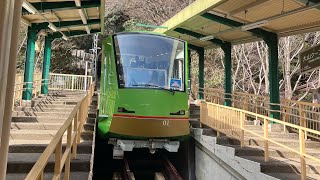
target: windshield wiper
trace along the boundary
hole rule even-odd
[[[149,87],[155,87],[162,90],[166,90],[172,92],[174,95],[175,91],[174,90],[165,88],[161,86],[153,84],[133,84],[132,86]]]

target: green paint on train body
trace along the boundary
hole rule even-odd
[[[110,132],[114,114],[125,114],[137,116],[151,116],[177,118],[189,118],[188,95],[188,79],[189,75],[188,58],[188,47],[187,43],[167,36],[152,33],[140,32],[126,32],[107,36],[103,41],[101,65],[100,94],[100,102],[98,122],[98,133],[100,137],[105,138],[112,137],[128,139],[150,139],[155,137],[126,136],[127,135]],[[183,57],[184,61],[182,65],[182,74],[179,70],[175,73],[170,74],[169,72],[161,69],[153,69],[143,66],[132,68],[135,61],[129,60],[122,60],[132,58],[136,55],[130,54],[131,50],[125,49],[127,45],[122,48],[120,43],[126,43],[130,44],[135,39],[139,40],[140,36],[147,42],[141,42],[141,49],[146,49],[150,46],[156,46],[147,44],[150,38],[150,42],[157,42],[157,37],[164,45],[164,47],[155,48],[160,50],[152,50],[154,53],[161,52],[161,49],[168,49],[172,43],[171,56],[175,53],[178,58],[178,51],[179,47],[183,42]],[[130,78],[132,78],[148,79],[145,75],[137,76],[141,73],[147,73],[167,76],[165,80],[166,85],[159,87],[152,84],[145,85],[134,81],[136,84],[128,85],[129,77],[128,72],[132,72]],[[148,63],[148,58],[156,55],[160,59],[152,59],[161,66],[161,54],[152,54],[150,50],[141,54],[140,47],[133,46],[138,54],[138,59],[144,59],[144,63],[153,66],[152,64]],[[181,87],[174,90],[168,87],[172,81],[174,84],[175,78],[167,78],[176,75],[182,78],[177,80],[178,84],[181,80]],[[183,140],[187,138],[189,134],[179,136],[171,137],[165,137],[174,140]],[[170,113],[182,111],[181,110],[185,111],[184,115],[170,115]],[[119,107],[129,111],[134,111],[134,113],[127,113],[119,112]],[[121,42],[121,37],[128,37],[128,41]],[[173,68],[175,62],[168,62]],[[172,61],[178,61],[171,57]],[[118,55],[122,56],[120,61]],[[126,65],[125,61],[131,63]],[[119,76],[119,72],[123,74],[122,76]],[[127,72],[128,77],[124,77]],[[163,64],[167,63],[163,60]],[[123,85],[124,81],[127,85]],[[120,49],[123,52],[119,53]],[[122,62],[121,67],[119,62]]]

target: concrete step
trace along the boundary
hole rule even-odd
[[[245,125],[254,125],[254,121],[245,120]]]
[[[34,116],[12,116],[12,122],[31,122],[48,123],[61,123],[66,122],[64,121],[68,118],[62,118],[48,117],[44,117],[38,116],[40,117]]]
[[[29,129],[38,130],[57,130],[61,127],[64,122],[64,120],[56,119],[58,120],[53,120],[53,122],[29,122],[12,122],[11,125],[11,129],[20,130],[25,130]],[[83,128],[87,128],[89,130],[93,130],[94,122],[95,119],[90,117],[84,125],[84,126],[88,126]]]
[[[39,96],[35,98],[32,98],[36,100],[39,99],[80,99],[85,96],[83,95],[85,94],[77,94],[75,95],[68,95],[63,97],[61,96],[50,95],[46,96]]]
[[[30,144],[33,142],[27,141],[20,141],[19,143],[15,144],[11,144],[9,147],[9,153],[42,153],[48,145],[51,142],[49,141],[42,141],[42,144]],[[80,154],[91,154],[92,150],[92,142],[86,141],[81,141],[77,146],[77,153]],[[66,146],[66,142],[64,142],[63,145],[63,151],[64,151]]]
[[[57,104],[36,104],[38,105],[34,105],[33,107],[38,108],[74,108],[75,106],[75,104],[73,105]]]
[[[261,171],[261,172],[268,173],[300,173],[301,166],[300,165],[300,158],[279,158],[281,157],[274,158],[270,158],[270,159],[269,163],[264,161],[264,157],[260,156],[242,156],[242,158],[254,161],[260,163]],[[319,171],[320,169],[320,164],[314,162],[308,163],[308,160],[307,163],[307,168],[306,166],[307,175],[313,177],[313,178],[317,177],[317,179],[320,179]]]
[[[89,105],[89,109],[98,109],[97,105],[91,105],[93,104]]]
[[[12,116],[22,116],[20,117],[28,116],[45,117],[49,117],[62,118],[66,118],[70,115],[71,111],[67,112],[66,111],[56,112],[45,112],[29,111],[13,111],[12,114]]]
[[[60,123],[32,123],[16,122],[12,122],[11,125],[11,129],[18,130],[28,130],[26,129],[33,130],[59,130],[63,124],[62,122]]]
[[[190,104],[189,107],[191,109],[200,109],[200,106],[198,106],[194,104]]]
[[[96,118],[97,116],[96,112],[89,112],[88,115],[89,118]]]
[[[245,125],[245,129],[250,130],[261,130],[263,133],[263,129],[262,126],[254,125]]]
[[[73,110],[74,106],[64,106],[64,108],[59,108],[45,107],[41,107],[37,106],[35,107],[15,107],[15,111],[26,111],[43,112],[71,112]]]
[[[63,97],[49,96],[45,96],[41,97],[43,96],[38,96],[37,98],[33,98],[33,100],[62,100],[66,99],[71,100],[79,100],[84,96],[73,96]]]
[[[200,128],[200,121],[197,119],[189,119],[189,124],[194,128]]]
[[[190,114],[190,118],[193,119],[200,119],[200,115],[198,115]]]
[[[263,147],[251,146],[247,146],[242,148],[239,146],[230,146],[234,148],[235,148],[235,155],[238,156],[264,156],[264,149]],[[270,157],[290,158],[300,158],[300,155],[294,152],[293,152],[281,147],[270,147],[269,150]],[[320,151],[316,148],[307,148],[306,150],[308,154],[316,157],[320,157]]]
[[[299,140],[294,138],[275,137],[271,137],[271,139],[282,144],[287,146],[291,148],[299,150]],[[247,146],[255,147],[257,146],[264,147],[264,141],[262,138],[256,137],[248,137],[250,138],[245,137],[244,145]],[[217,143],[223,145],[240,145],[240,141],[232,138],[228,138],[227,136],[225,136],[217,138]],[[305,147],[308,148],[320,148],[320,142],[313,141],[309,140],[307,140],[305,144]],[[278,145],[274,145],[276,144],[270,142],[269,145],[269,147],[278,147]]]
[[[296,149],[299,148],[299,140],[297,139],[289,138],[285,138],[280,137],[276,138],[270,138],[273,140],[282,144]],[[258,146],[263,147],[264,145],[264,140],[261,139],[261,138],[251,137],[253,138],[249,138],[245,139],[245,145]],[[306,141],[305,146],[307,148],[320,148],[320,142],[310,141]],[[272,143],[271,142],[269,146],[271,147],[278,146]]]
[[[38,130],[34,131],[30,130],[18,130],[12,129],[10,133],[10,140],[50,140],[54,137],[57,132],[57,130]],[[81,133],[81,139],[86,140],[92,141],[93,139],[93,132],[91,131],[85,131]],[[64,137],[65,139],[67,135],[67,131],[64,135]]]
[[[8,157],[7,172],[8,173],[28,173],[31,169],[36,161],[37,161],[41,154],[42,153],[9,153]],[[91,154],[78,154],[76,159],[72,159],[71,162],[71,171],[85,172],[89,172],[90,170],[90,164]],[[54,168],[54,155],[51,155],[51,156],[46,167],[44,171],[47,172],[53,172]]]
[[[44,105],[42,104],[47,105],[49,104],[54,105],[75,105],[79,102],[77,101],[64,101],[66,100],[58,101],[48,101],[36,100],[32,102],[33,107],[34,106],[39,105]]]
[[[190,114],[196,115],[200,115],[200,109],[190,109]]]
[[[259,125],[252,125],[255,123],[251,123],[254,121],[248,122],[247,120],[248,124],[250,122],[250,124],[251,125],[245,125],[245,129],[250,130],[258,130],[263,131],[263,126]],[[269,132],[283,132],[283,126],[279,124],[272,124],[271,127],[271,129],[269,129]]]
[[[300,174],[296,173],[264,173],[266,174],[273,177],[280,179],[287,180],[285,179],[292,180],[301,180],[301,178]],[[307,176],[307,180],[316,180],[316,178],[313,178],[309,176],[308,178]]]
[[[70,175],[70,180],[88,180],[89,174],[89,172],[71,172]],[[10,173],[6,175],[6,180],[20,180],[25,179],[25,178],[27,175],[27,173]],[[54,174],[52,173],[45,173],[44,178],[42,179],[47,180],[51,180]],[[63,179],[64,175],[62,172],[61,179]]]
[[[51,142],[51,139],[47,140],[25,140],[19,139],[15,140],[11,139],[10,138],[9,145],[33,145],[48,144]],[[80,143],[86,142],[91,143],[92,143],[92,141],[88,141],[81,139],[80,138]],[[63,136],[62,143],[67,143],[67,139],[68,138],[64,137]]]
[[[280,137],[287,138],[291,138],[295,139],[294,138],[298,139],[298,134],[296,133],[280,132],[269,132],[268,135],[268,137],[273,138]],[[263,132],[263,130],[252,130],[253,132],[258,134],[262,136],[264,135]],[[245,131],[245,137],[254,137],[256,136],[250,133]]]
[[[96,120],[96,118],[91,118],[89,117],[86,122],[88,124],[95,124]]]
[[[89,131],[94,131],[94,124],[90,124],[86,123],[85,125],[84,123],[84,130]]]

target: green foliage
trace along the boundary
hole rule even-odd
[[[78,66],[78,62],[82,60],[77,58],[73,56],[72,55],[72,50],[74,49],[78,49],[79,45],[78,47],[77,41],[72,38],[70,40],[66,41],[61,39],[57,39],[53,41],[52,45],[51,64],[50,72],[60,73],[73,74],[84,74],[84,70]]]
[[[129,20],[130,20],[130,17],[121,10],[120,9],[116,9],[110,13],[105,17],[105,30],[106,28],[105,34],[113,34],[119,32],[121,32],[125,30],[124,24]]]
[[[138,26],[135,24],[139,23],[144,24],[148,24],[148,22],[144,22],[143,20],[139,20],[139,19],[134,18],[132,19],[131,19],[125,22],[124,25],[125,31],[151,31],[154,29],[152,28]]]
[[[91,35],[87,35],[76,37],[74,37],[70,38],[71,43],[72,42],[76,49],[83,49],[88,51],[92,48],[93,40],[93,35],[89,34]]]

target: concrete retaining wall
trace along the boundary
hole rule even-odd
[[[195,147],[196,145],[195,154],[195,172],[197,180],[222,180],[227,179],[234,180],[232,179],[269,180],[275,180],[278,179],[267,175],[260,172],[260,163],[255,162],[235,156],[235,150],[234,148],[221,145],[217,144],[217,137],[211,136],[203,135],[203,129],[199,128],[191,128],[191,133],[195,141]]]

